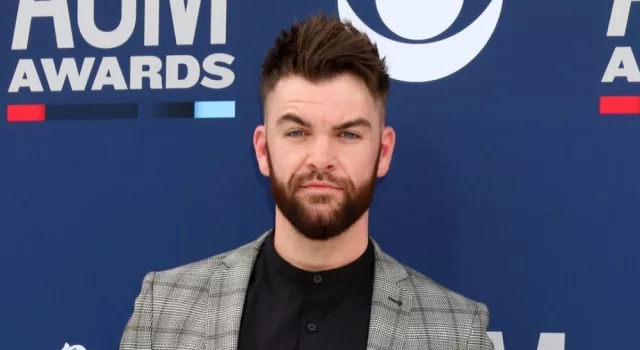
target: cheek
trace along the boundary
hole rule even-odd
[[[283,151],[281,152],[275,152],[271,154],[272,166],[276,177],[282,181],[288,182],[293,174],[298,172],[303,161],[302,157],[294,152],[288,151]]]
[[[375,162],[374,154],[366,153],[366,151],[360,151],[356,152],[343,152],[340,156],[340,163],[344,171],[353,183],[359,186],[366,182],[368,182],[373,173]]]

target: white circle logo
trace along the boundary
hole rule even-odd
[[[486,45],[496,28],[501,12],[503,0],[493,0],[476,20],[460,32],[448,38],[435,42],[411,44],[394,41],[379,34],[369,27],[359,18],[346,0],[337,0],[340,18],[351,22],[354,27],[367,34],[372,41],[377,44],[380,56],[386,58],[390,76],[394,79],[407,82],[425,82],[437,80],[448,76],[460,70],[472,61]],[[376,0],[376,7],[384,24],[397,35],[409,40],[423,40],[432,38],[442,33],[450,27],[460,14],[464,0]]]

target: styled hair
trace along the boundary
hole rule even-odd
[[[282,78],[291,75],[298,75],[312,82],[319,82],[330,79],[345,73],[351,73],[363,81],[374,98],[380,105],[384,121],[384,110],[390,85],[390,80],[384,58],[380,58],[377,46],[363,33],[358,30],[348,21],[342,21],[338,18],[328,16],[322,11],[301,21],[297,21],[287,30],[283,30],[276,39],[274,45],[268,52],[261,67],[260,88],[260,94],[263,104],[268,95]]]

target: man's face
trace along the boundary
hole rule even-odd
[[[373,197],[376,179],[387,172],[394,139],[393,130],[381,126],[380,109],[362,81],[352,75],[343,75],[331,80],[315,84],[296,76],[287,77],[279,82],[267,98],[265,109],[266,125],[257,128],[254,137],[260,168],[263,174],[270,177],[272,191],[276,205],[286,219],[303,235],[313,240],[324,240],[337,236],[353,225],[368,209]]]

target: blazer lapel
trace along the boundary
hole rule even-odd
[[[409,288],[404,287],[400,282],[409,277],[406,271],[396,260],[383,253],[378,245],[374,240],[376,254],[371,312],[367,350],[374,350],[384,349],[397,350],[402,349],[405,341],[406,325],[410,314],[412,302],[412,295]]]
[[[209,310],[207,323],[206,349],[213,350],[237,350],[239,330],[248,284],[256,257],[264,240],[270,231],[268,231],[256,240],[232,251],[223,260],[220,267],[212,276],[209,288]]]
[[[265,238],[272,231],[268,231],[256,240],[232,251],[221,263],[221,267],[214,272],[209,287],[209,308],[207,324],[206,350],[237,350],[239,330],[248,284],[256,257]],[[367,350],[399,350],[403,348],[405,337],[405,331],[412,304],[412,293],[401,282],[409,277],[406,271],[396,260],[383,253],[378,245],[374,240],[375,252],[375,265],[372,302],[367,345]]]

